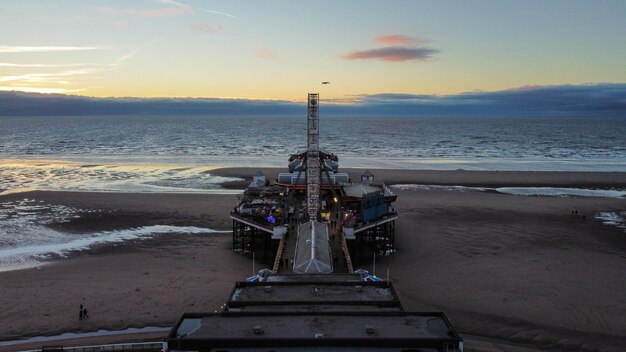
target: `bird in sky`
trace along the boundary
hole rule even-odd
[[[322,84],[329,84],[332,82],[327,81],[323,81]]]

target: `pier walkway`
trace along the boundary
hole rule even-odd
[[[333,217],[332,221],[323,224],[327,225],[328,231],[330,249],[332,264],[334,273],[353,273],[352,265],[345,239],[338,225],[337,219]],[[276,273],[287,274],[294,274],[293,265],[295,257],[299,223],[296,219],[290,219],[290,224],[288,232],[281,240],[277,250],[272,270]]]

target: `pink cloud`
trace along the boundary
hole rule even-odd
[[[415,42],[415,39],[411,37],[403,35],[381,35],[373,38],[375,42],[387,45],[392,45],[409,44]]]
[[[270,49],[262,48],[258,48],[256,52],[256,56],[259,57],[268,59],[272,59],[276,60],[279,58],[277,54],[271,50]]]
[[[118,28],[122,29],[127,27],[127,23],[126,22],[122,20],[119,20],[114,23],[114,24],[116,28]]]
[[[418,47],[413,48],[407,47],[391,46],[393,47],[386,47],[375,49],[360,51],[356,51],[348,53],[342,56],[346,59],[375,59],[383,61],[399,62],[412,61],[424,61],[431,58],[433,54],[437,53],[438,51],[434,49]]]
[[[192,13],[191,7],[187,6],[179,6],[175,7],[158,8],[144,9],[125,9],[124,12],[130,14],[138,15],[144,17],[169,17]]]
[[[382,35],[373,37],[373,41],[382,44],[395,46],[396,45],[422,44],[430,42],[427,38],[417,37],[412,37],[404,35],[399,35],[393,34],[391,35]]]
[[[212,34],[218,34],[224,31],[224,30],[223,26],[219,24],[215,26],[211,26],[207,24],[201,23],[192,23],[188,26],[192,29]]]
[[[167,17],[178,16],[184,14],[189,14],[193,12],[191,7],[185,5],[185,6],[168,7],[160,8],[143,8],[135,9],[131,8],[123,9],[117,9],[105,6],[100,6],[92,7],[95,11],[100,13],[109,15],[113,15],[121,13],[141,16],[144,17]]]
[[[118,11],[115,9],[110,7],[102,6],[97,6],[93,8],[96,12],[107,14],[116,14]]]

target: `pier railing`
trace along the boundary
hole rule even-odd
[[[348,273],[353,273],[354,271],[353,266],[350,255],[345,236],[341,232],[340,234],[341,246],[344,254]]]
[[[124,352],[128,351],[143,352],[158,352],[163,350],[163,342],[142,342],[140,343],[132,343],[110,344],[98,345],[76,346],[44,346],[40,349],[23,351],[20,352],[47,352],[51,351],[66,352]]]
[[[280,265],[285,245],[286,236],[284,235],[281,239],[277,251],[273,267],[273,272],[277,274],[280,269]]]

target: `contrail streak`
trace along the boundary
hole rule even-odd
[[[98,50],[105,50],[110,49],[110,47],[96,46],[87,46],[83,47],[75,46],[0,46],[0,53],[18,53],[41,52],[47,52],[70,51],[75,51]]]
[[[242,19],[227,13],[219,11],[193,6],[171,0],[158,0],[163,3],[184,7],[187,7],[205,12],[213,14],[221,15],[227,17],[234,19]]]

